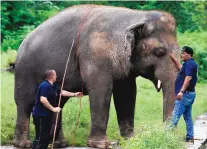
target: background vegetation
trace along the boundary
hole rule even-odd
[[[20,44],[27,34],[47,19],[67,7],[78,4],[83,4],[87,3],[127,7],[132,9],[145,10],[162,10],[172,13],[177,22],[177,36],[180,47],[187,45],[191,46],[195,51],[195,59],[199,65],[199,80],[200,82],[197,86],[197,95],[193,110],[193,118],[207,111],[207,99],[206,101],[207,93],[205,92],[207,89],[207,85],[204,83],[207,82],[207,27],[207,1],[201,2],[179,1],[175,2],[171,1],[141,1],[137,2],[131,1],[126,2],[110,1],[100,1],[96,2],[90,1],[28,1],[2,1],[1,3],[1,68],[6,67],[9,62],[15,61],[16,53]],[[162,122],[162,97],[161,93],[156,93],[154,86],[148,81],[138,77],[137,97],[135,121],[135,136],[128,141],[124,140],[120,138],[115,109],[114,110],[113,99],[111,103],[110,116],[108,127],[107,134],[111,140],[120,139],[121,145],[124,149],[151,148],[169,148],[173,149],[184,148],[185,125],[182,119],[177,130],[170,132],[165,130],[165,126]],[[12,143],[13,136],[16,119],[16,108],[13,95],[14,81],[14,75],[6,72],[1,72],[1,79],[2,81],[1,86],[1,144],[7,144]],[[76,125],[77,115],[79,108],[79,102],[76,98],[69,100],[63,111],[63,122],[65,135],[71,145],[72,142],[72,136]],[[90,116],[88,96],[82,98],[82,105],[81,120],[75,136],[75,146],[85,146],[90,127]],[[34,127],[31,120],[31,139],[34,139]]]
[[[135,136],[127,141],[122,139],[119,134],[119,130],[113,100],[111,101],[110,116],[108,125],[107,134],[110,140],[120,140],[121,145],[123,149],[151,149],[155,148],[170,149],[180,149],[185,148],[185,144],[184,140],[185,136],[185,124],[183,119],[180,121],[177,129],[173,131],[166,131],[166,128],[162,121],[162,93],[157,93],[156,90],[151,82],[142,78],[137,78],[137,96],[135,116]],[[1,73],[3,82],[2,81],[1,120],[1,138],[2,144],[12,144],[13,137],[16,120],[16,106],[14,100],[14,75],[7,72]],[[71,98],[66,104],[63,110],[63,127],[65,136],[70,144],[72,144],[73,137],[79,110],[79,100],[76,98]],[[82,99],[82,107],[80,121],[79,125],[75,131],[75,135],[74,146],[86,146],[87,137],[88,137],[90,129],[90,114],[88,96],[84,96]],[[198,83],[197,88],[197,95],[196,100],[193,106],[193,117],[195,122],[195,117],[202,114],[207,111],[207,99],[206,101],[207,93],[207,84]],[[30,130],[31,140],[33,140],[35,134],[34,130],[34,126],[31,118],[30,126]],[[4,61],[10,57],[4,53]]]
[[[207,25],[207,1],[200,2],[192,1],[137,1],[100,1],[94,2],[96,1],[51,1],[47,0],[43,1],[31,1],[7,1],[1,2],[1,43],[1,51],[17,50],[20,44],[28,33],[29,33],[40,24],[50,17],[54,15],[68,7],[75,5],[84,4],[96,4],[116,6],[126,7],[128,8],[140,10],[161,10],[166,11],[170,13],[175,17],[177,24],[178,37],[181,41],[180,47],[187,45],[191,46],[196,51],[195,58],[199,66],[199,81],[203,81],[207,80],[207,61]]]

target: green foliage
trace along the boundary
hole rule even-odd
[[[16,117],[16,113],[15,104],[13,99],[14,91],[14,75],[9,73],[1,73],[1,77],[2,81],[1,86],[1,144],[6,144],[10,143],[11,144],[12,142],[14,130]],[[10,57],[7,55],[3,55],[8,57]],[[3,59],[6,60],[6,58]]]
[[[207,52],[198,52],[195,57],[197,61],[199,68],[198,74],[199,76],[199,81],[206,82],[207,82]]]
[[[3,51],[12,50],[17,50],[19,47],[21,43],[28,34],[33,30],[34,30],[35,26],[34,25],[28,26],[24,25],[26,26],[20,27],[20,29],[19,30],[12,32],[7,32],[9,33],[5,35],[3,42],[1,46],[1,50]]]
[[[133,9],[142,10],[163,10],[172,13],[176,19],[178,27],[178,31],[183,32],[188,31],[192,32],[193,31],[198,31],[201,29],[207,30],[206,29],[207,18],[206,20],[207,12],[207,2],[202,2],[182,1],[155,1],[157,0],[151,1],[91,1],[51,1],[47,0],[45,1],[3,1],[1,7],[1,40],[3,45],[2,47],[2,51],[7,51],[5,50],[12,49],[17,50],[21,42],[28,32],[26,32],[26,28],[31,30],[33,29],[50,17],[54,15],[61,10],[74,5],[85,4],[91,4],[108,5],[125,7]]]
[[[36,27],[48,18],[61,10],[74,5],[85,4],[91,4],[108,5],[125,7],[133,9],[142,10],[163,10],[171,13],[175,16],[178,26],[178,31],[182,32],[189,31],[198,31],[201,29],[207,30],[206,29],[207,18],[206,20],[207,12],[207,2],[205,1],[200,2],[192,1],[155,1],[157,0],[149,1],[52,1],[46,0],[44,1],[3,1],[1,7],[1,28],[2,42],[4,39],[6,34],[8,34],[19,29],[23,26],[33,25]]]
[[[184,1],[159,1],[153,0],[155,1],[123,1],[125,2],[121,1],[120,2],[116,1],[109,1],[109,4],[115,6],[119,6],[140,10],[162,10],[171,13],[175,18],[177,23],[178,29],[178,31],[184,33],[182,32],[188,31],[192,32],[195,31],[199,31],[202,27],[202,29],[206,29],[206,23],[207,17],[206,19],[207,13],[206,11],[207,7],[207,2]]]
[[[153,124],[153,123],[150,125],[142,125],[135,131],[136,133],[135,137],[133,137],[128,140],[123,140],[122,138],[121,144],[124,149],[138,149],[136,148],[143,149],[147,149],[145,148],[153,149],[162,148],[179,149],[183,148],[184,149],[184,143],[180,141],[182,137],[181,138],[182,134],[178,131],[167,131],[164,125],[162,124]]]
[[[87,4],[93,4],[106,5],[126,7],[128,8],[140,10],[161,10],[166,11],[170,13],[175,17],[177,24],[178,35],[178,39],[180,46],[187,45],[193,47],[195,50],[195,59],[199,65],[199,81],[206,81],[206,69],[207,35],[206,29],[207,19],[207,1],[198,2],[194,1],[159,1],[155,0],[151,1],[51,1],[47,0],[45,1],[6,1],[2,2],[1,11],[2,16],[1,19],[1,39],[2,43],[1,47],[1,51],[14,50],[18,50],[19,46],[28,33],[29,33],[40,24],[58,12],[66,8],[74,5]],[[181,33],[186,32],[183,34]]]
[[[205,82],[207,82],[207,43],[207,32],[201,31],[203,32],[197,32],[191,33],[187,32],[183,34],[181,33],[178,34],[177,39],[178,37],[178,42],[181,48],[182,47],[186,45],[192,47],[194,50],[195,51],[194,58],[196,61],[199,67],[198,76],[198,81]]]
[[[33,25],[33,22],[35,22],[35,13],[31,11],[30,12],[30,7],[33,2],[31,1],[25,2],[21,1],[19,2],[2,2],[1,10],[2,18],[1,17],[2,24],[1,28],[2,40],[6,37],[5,36],[9,34],[14,31],[18,30],[20,26],[29,25]],[[16,37],[18,37],[17,35]]]
[[[162,10],[166,11],[170,13],[175,17],[177,24],[177,28],[179,32],[183,32],[190,31],[188,32],[196,31],[200,31],[201,29],[206,30],[207,17],[207,2],[205,1],[200,2],[190,1],[155,1],[157,0],[149,1],[51,1],[47,0],[45,1],[3,1],[1,7],[1,31],[2,51],[7,51],[8,49],[12,49],[17,50],[21,42],[27,34],[28,32],[35,28],[50,17],[54,15],[58,12],[66,8],[74,5],[87,4],[91,4],[108,5],[125,7],[133,9],[142,10]]]
[[[5,2],[6,1],[2,2],[1,13],[2,14],[1,21],[1,36],[2,46],[1,51],[6,51],[11,49],[16,50],[17,50],[19,46],[28,33],[29,33],[40,24],[51,16],[52,16],[57,13],[60,9],[51,2],[49,1],[43,1],[39,2],[33,1],[21,1]]]
[[[6,52],[1,52],[1,68],[7,68],[9,63],[15,62],[17,54],[17,51],[13,50],[9,50]]]
[[[165,127],[162,121],[162,93],[157,93],[156,90],[151,82],[142,78],[137,78],[137,93],[138,91],[135,113],[135,136],[129,140],[125,140],[120,137],[116,114],[114,104],[112,99],[110,109],[110,113],[108,125],[107,134],[110,140],[115,140],[120,139],[121,146],[123,149],[152,148],[173,148],[178,149],[184,148],[184,143],[183,139],[185,135],[185,124],[183,120],[180,121],[177,129],[171,132],[165,131]],[[79,102],[78,98],[73,98],[68,101],[65,106],[63,110],[63,126],[64,134],[67,140],[70,144],[74,143],[75,146],[86,146],[87,138],[90,132],[90,110],[88,96],[84,96],[81,101],[82,101],[82,107],[81,111],[80,122],[77,126],[78,113],[80,109]],[[14,75],[10,73],[4,72],[0,74],[2,78],[1,95],[1,141],[2,145],[7,144],[11,144],[13,139],[14,130],[16,121],[16,105],[14,99]],[[198,84],[196,89],[197,95],[195,102],[193,106],[193,118],[195,121],[195,117],[202,114],[207,111],[207,102],[206,98],[207,94],[207,84]],[[34,126],[31,118],[30,123],[30,137],[32,141],[35,135]],[[8,56],[5,52],[2,56],[3,63],[9,59],[10,59],[10,52]]]
[[[204,21],[206,18],[206,16],[204,14],[205,11],[203,6],[207,4],[204,2],[190,2],[182,1],[184,2],[178,1],[169,1],[164,3],[160,2],[159,1],[156,7],[158,9],[163,10],[172,14],[175,18],[177,23],[177,27],[178,31],[184,33],[182,32],[188,31],[192,32],[195,31],[199,31],[200,29],[205,27],[205,25],[203,25]]]

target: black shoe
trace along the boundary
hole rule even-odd
[[[194,139],[192,138],[188,138],[187,137],[186,142],[193,143],[194,145]]]

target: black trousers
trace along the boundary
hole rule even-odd
[[[50,132],[52,124],[52,116],[33,116],[33,122],[35,126],[36,136],[34,142],[33,140],[33,144],[32,149],[47,149],[50,142],[51,138]]]

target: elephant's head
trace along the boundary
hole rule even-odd
[[[158,92],[162,87],[163,95],[163,120],[165,120],[171,115],[174,105],[175,96],[174,93],[174,85],[176,77],[178,71],[174,63],[169,56],[169,53],[173,53],[175,56],[179,57],[179,49],[178,44],[176,40],[176,35],[175,22],[172,16],[166,13],[162,12],[156,12],[150,11],[147,18],[142,21],[129,27],[126,33],[126,48],[130,46],[132,49],[132,56],[131,58],[132,70],[138,77],[139,75],[152,81]]]

